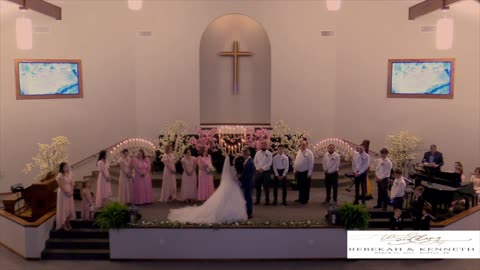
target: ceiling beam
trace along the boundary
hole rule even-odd
[[[62,18],[62,12],[61,8],[55,5],[49,3],[43,0],[6,0],[17,4],[26,9],[29,9],[40,13],[54,18],[57,20],[61,20]]]
[[[409,20],[413,20],[419,17],[441,9],[445,6],[446,7],[447,7],[452,4],[463,0],[426,0],[422,2],[409,8]]]

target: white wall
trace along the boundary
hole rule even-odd
[[[6,216],[11,214],[3,215],[5,212],[1,210],[3,212],[0,216],[0,238],[0,244],[5,246],[14,251],[25,258],[33,259],[37,259],[41,258],[41,253],[45,248],[46,242],[49,237],[51,229],[55,220],[55,215],[52,216],[39,226],[28,227],[17,223]]]
[[[153,31],[153,36],[149,38],[137,38],[136,76],[137,106],[137,131],[140,136],[149,138],[157,136],[160,130],[177,119],[182,119],[195,128],[199,123],[200,100],[199,91],[199,45],[202,34],[210,22],[223,15],[231,13],[238,13],[250,16],[264,27],[270,39],[272,56],[271,123],[284,120],[293,127],[310,129],[315,138],[333,135],[335,56],[335,38],[320,38],[320,30],[330,30],[334,28],[335,14],[326,12],[323,1],[146,1],[144,9],[136,19],[136,29]],[[299,110],[301,117],[293,111]],[[175,107],[170,104],[180,104]]]
[[[217,19],[209,25],[202,35],[200,46],[200,124],[221,124],[225,123],[250,124],[270,124],[271,104],[271,54],[269,38],[263,27],[251,17],[240,14],[228,14]],[[220,52],[231,52],[235,41],[238,41],[238,50],[252,52],[249,56],[238,57],[238,82],[233,86],[235,65],[233,56],[220,56]],[[238,87],[237,92],[233,95],[235,87]]]
[[[283,229],[279,228],[273,229],[244,228],[234,229],[204,229],[186,228],[182,229],[139,228],[133,229],[110,230],[110,259],[165,259],[169,260],[214,259],[224,260],[229,259],[331,259],[346,258],[347,252],[347,231],[342,228],[297,228]],[[208,240],[209,246],[204,245]]]
[[[480,38],[480,5],[471,0],[452,5],[450,13],[455,20],[455,41],[453,49],[446,51],[435,50],[435,33],[421,33],[420,26],[434,26],[441,13],[430,14],[412,21],[407,21],[408,7],[419,1],[378,1],[375,6],[369,5],[372,1],[347,1],[343,6],[338,19],[336,86],[336,118],[335,127],[336,135],[358,142],[366,138],[371,140],[371,150],[377,150],[384,146],[386,135],[404,129],[423,138],[422,150],[427,151],[429,145],[435,143],[440,151],[444,153],[445,161],[445,170],[453,169],[453,163],[458,160],[463,162],[467,173],[471,172],[474,166],[480,166],[479,143],[480,121],[479,117],[480,105],[480,86],[479,82],[480,66]],[[444,100],[422,99],[402,99],[386,98],[387,74],[387,62],[389,58],[456,58],[456,67],[454,99]]]
[[[49,26],[50,33],[34,34],[34,49],[30,51],[21,51],[16,49],[15,40],[15,17],[19,6],[2,3],[0,64],[1,70],[0,94],[1,106],[1,141],[0,148],[2,176],[0,183],[0,192],[7,191],[12,183],[24,182],[29,185],[36,173],[26,176],[21,171],[36,150],[36,142],[49,142],[52,137],[59,135],[67,136],[72,142],[70,149],[71,154],[70,161],[78,161],[100,149],[135,134],[135,112],[134,55],[135,50],[133,40],[128,33],[134,32],[127,19],[130,14],[123,5],[116,5],[109,1],[66,1],[57,3],[63,8],[63,20],[57,21],[50,18],[30,11],[34,26]],[[83,66],[83,85],[84,99],[48,100],[35,100],[17,101],[15,97],[14,62],[15,58],[66,58],[81,59]]]
[[[227,13],[239,13],[254,17],[265,29],[271,42],[272,72],[271,123],[284,120],[292,126],[312,131],[312,142],[331,135],[357,141],[369,137],[372,149],[383,147],[385,135],[404,128],[424,138],[426,144],[435,143],[445,155],[448,169],[453,161],[462,160],[469,171],[480,162],[479,51],[479,5],[473,1],[462,1],[451,8],[456,21],[455,48],[444,53],[434,49],[434,33],[420,33],[420,26],[433,25],[439,14],[435,13],[412,21],[407,21],[408,7],[420,1],[344,1],[340,12],[327,12],[323,1],[144,1],[144,9],[139,12],[128,11],[125,1],[92,1],[66,0],[53,2],[63,7],[63,21],[56,21],[39,14],[33,15],[34,25],[50,27],[50,33],[34,34],[34,50],[21,52],[15,48],[14,19],[19,13],[14,5],[2,8],[0,22],[0,192],[6,191],[12,183],[32,181],[30,176],[24,176],[20,171],[35,151],[36,142],[46,142],[53,136],[66,134],[72,141],[70,161],[76,161],[123,138],[136,135],[149,139],[156,137],[163,128],[177,119],[185,121],[194,129],[199,123],[199,48],[201,35],[210,22]],[[80,58],[83,62],[85,98],[73,100],[15,101],[14,58]],[[387,58],[456,57],[457,65],[455,98],[450,100],[386,99]],[[335,30],[336,37],[320,37],[321,30]],[[152,37],[137,37],[139,31],[152,31]],[[353,121],[361,115],[365,118],[364,122]]]

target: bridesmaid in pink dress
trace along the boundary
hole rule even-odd
[[[181,199],[187,202],[190,202],[197,199],[197,177],[195,169],[196,165],[196,158],[191,156],[191,150],[187,148],[185,151],[185,156],[181,160],[183,170],[181,186]]]
[[[88,181],[84,181],[82,184],[81,199],[82,197],[81,208],[81,216],[82,220],[86,220],[89,221],[93,220],[94,214],[94,204],[93,197],[90,190],[90,184]]]
[[[152,180],[150,171],[151,167],[150,159],[146,157],[144,152],[141,148],[137,153],[137,157],[133,160],[134,175],[132,188],[132,196],[131,200],[133,204],[140,205],[149,204],[153,203],[154,199],[152,184]]]
[[[56,230],[63,229],[68,231],[72,229],[70,224],[70,220],[74,219],[76,215],[74,201],[73,197],[74,183],[70,168],[65,162],[62,162],[59,167],[59,173],[56,178],[58,185],[57,195],[56,212]]]
[[[124,149],[122,152],[122,156],[118,162],[120,168],[119,185],[118,198],[118,202],[122,204],[129,204],[131,201],[131,192],[132,171],[133,169],[131,156],[130,158],[128,149]]]
[[[199,167],[198,190],[197,199],[200,201],[204,201],[208,199],[214,192],[213,172],[213,168],[211,157],[208,153],[207,149],[203,148],[200,150],[201,156],[197,157],[197,162]]]
[[[100,208],[104,206],[107,202],[109,197],[112,195],[111,186],[110,179],[111,181],[110,172],[110,166],[107,160],[107,152],[103,149],[99,154],[98,160],[97,162],[97,166],[99,170],[99,174],[97,180],[97,184],[95,200],[95,207]]]
[[[161,160],[165,164],[163,173],[162,186],[160,201],[163,202],[171,201],[176,199],[177,188],[176,187],[176,177],[175,158],[172,152],[171,146],[167,145],[165,148],[165,152]]]

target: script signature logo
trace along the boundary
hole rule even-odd
[[[405,245],[409,244],[428,245],[441,245],[447,242],[468,242],[473,240],[471,238],[461,239],[447,239],[440,236],[428,236],[427,234],[415,233],[410,233],[406,234],[390,234],[380,235],[380,241],[385,243],[388,245]]]

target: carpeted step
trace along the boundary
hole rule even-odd
[[[64,230],[56,231],[51,231],[50,234],[50,238],[64,238],[68,239],[73,238],[84,238],[88,239],[93,238],[104,238],[108,239],[109,238],[109,234],[108,230],[97,229],[93,228],[82,228],[78,229],[74,229],[70,231],[62,231]]]
[[[94,221],[90,221],[78,219],[79,220],[72,220],[70,223],[72,227],[76,229],[87,228],[98,228],[95,224],[94,226]],[[77,212],[77,216],[80,216],[80,212]],[[96,212],[95,214],[97,214]]]
[[[46,241],[46,249],[105,249],[109,250],[109,239],[99,238],[91,238],[93,239],[83,238],[52,238]]]
[[[370,229],[374,228],[383,229],[389,229],[390,227],[390,219],[388,218],[370,218],[368,227]],[[413,224],[413,220],[410,218],[405,218],[404,221],[404,229],[410,229],[414,227]]]
[[[374,209],[369,211],[370,217],[373,218],[379,218],[388,219],[392,217],[393,215],[393,209],[390,207],[388,207],[386,211],[384,211],[381,209]],[[409,213],[405,212],[401,215],[404,219],[409,218],[411,217]]]
[[[52,249],[46,248],[42,253],[42,259],[55,260],[108,260],[110,257],[110,249]]]
[[[42,253],[42,259],[59,260],[108,260],[110,252],[109,247],[109,234],[108,230],[99,229],[95,226],[93,221],[73,220],[71,224],[73,228],[71,231],[50,231],[50,238],[46,243],[46,248]]]

